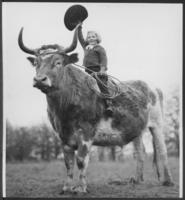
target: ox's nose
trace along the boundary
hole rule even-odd
[[[49,86],[50,88],[51,85],[49,80],[47,76],[37,76],[33,78],[33,86],[35,87],[45,85],[45,86]]]
[[[42,83],[42,82],[46,81],[47,77],[46,76],[42,77],[38,76],[40,77],[34,77],[34,82],[38,82]]]

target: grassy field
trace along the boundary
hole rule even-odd
[[[91,161],[87,172],[89,193],[84,195],[67,194],[63,195],[60,194],[62,187],[64,181],[66,177],[66,170],[63,162],[61,161],[44,162],[36,163],[8,163],[6,167],[6,192],[7,197],[48,197],[52,198],[73,197],[71,198],[80,197],[102,197],[137,198],[147,198],[151,197],[156,198],[163,197],[167,198],[171,197],[172,198],[179,197],[179,159],[174,157],[169,158],[169,163],[174,180],[175,184],[174,186],[166,187],[161,185],[158,181],[154,170],[152,166],[152,162],[151,158],[147,158],[145,162],[144,177],[145,181],[141,184],[137,185],[133,185],[126,182],[126,180],[134,175],[135,171],[135,161],[132,159],[126,160],[123,162],[99,162]],[[78,173],[77,172],[75,176],[75,180],[76,182]],[[76,173],[77,171],[76,167],[75,169]]]

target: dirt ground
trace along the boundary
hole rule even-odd
[[[87,172],[88,182],[88,187],[89,193],[85,194],[66,194],[62,195],[60,194],[62,187],[64,181],[66,177],[66,170],[63,162],[61,161],[42,162],[34,163],[27,162],[23,163],[8,163],[6,167],[6,197],[41,197],[58,198],[69,197],[73,198],[78,197],[84,197],[86,198],[91,197],[130,198],[175,198],[179,197],[179,159],[174,157],[169,158],[169,163],[174,181],[175,185],[170,187],[162,186],[160,182],[158,182],[157,177],[154,170],[152,166],[152,158],[147,158],[145,162],[144,175],[145,180],[142,184],[136,185],[130,184],[127,180],[134,175],[135,171],[135,161],[132,159],[126,160],[123,162],[101,162],[91,161]],[[76,173],[75,177],[75,181],[77,181],[77,169],[75,168]]]

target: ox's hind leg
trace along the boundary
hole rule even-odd
[[[75,156],[74,149],[71,147],[67,145],[64,145],[63,148],[64,157],[65,163],[67,170],[67,179],[65,183],[64,184],[62,192],[63,193],[67,191],[71,192],[73,187],[73,176],[74,164],[74,160]]]
[[[144,162],[145,150],[144,145],[142,139],[142,135],[139,136],[133,140],[134,150],[135,148],[134,157],[136,158],[137,162],[136,173],[135,178],[132,178],[131,181],[135,183],[139,183],[143,181],[144,180],[143,178],[143,174]]]
[[[158,127],[149,127],[149,129],[153,137],[153,141],[154,155],[154,164],[155,164],[157,169],[157,173],[160,180],[161,175],[160,174],[159,160],[160,161],[161,161],[163,166],[164,174],[164,180],[163,185],[170,186],[168,185],[173,185],[173,182],[169,167],[168,163],[167,152],[165,141],[163,133],[162,128],[161,129],[159,125]]]

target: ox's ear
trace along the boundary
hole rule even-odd
[[[33,57],[27,57],[27,58],[34,67],[36,64],[36,59]]]
[[[78,54],[76,53],[72,53],[74,54],[69,55],[69,63],[74,63],[78,62],[79,58],[78,60]]]
[[[79,58],[78,60],[78,54],[76,53],[72,53],[74,54],[67,55],[65,58],[64,65],[71,64],[69,63],[74,63],[78,62]]]

